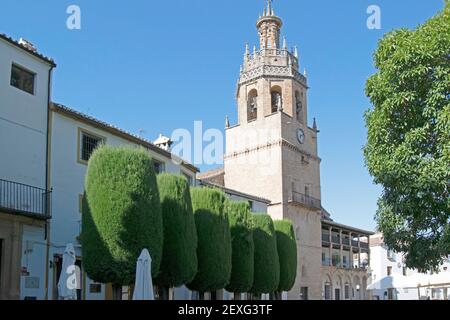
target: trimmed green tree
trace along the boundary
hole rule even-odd
[[[144,248],[149,250],[152,260],[152,274],[154,278],[158,275],[162,253],[163,239],[163,229],[161,211],[161,207],[155,174],[153,170],[152,161],[147,151],[143,149],[117,148],[102,146],[95,150],[89,162],[85,183],[85,195],[83,203],[82,232],[81,236],[83,260],[83,265],[89,277],[95,281],[103,283],[112,283],[115,287],[133,284],[135,279],[136,263],[137,259]]]
[[[232,245],[232,269],[230,282],[226,288],[227,291],[235,293],[244,293],[249,291],[253,285],[254,265],[254,248],[252,224],[252,216],[250,212],[250,205],[246,202],[238,202],[227,200],[226,203],[226,210],[229,219],[230,225]]]
[[[258,295],[276,292],[279,286],[280,274],[280,267],[277,246],[277,240],[273,222],[271,217],[266,214],[253,214],[253,224],[254,222],[253,236],[255,249],[254,270],[254,280],[251,293]]]
[[[395,251],[405,253],[407,267],[425,271],[438,268],[444,257],[450,254],[450,60],[449,54],[450,42],[450,2],[446,1],[444,10],[415,30],[400,29],[387,34],[380,42],[374,57],[375,65],[378,70],[367,82],[366,91],[374,107],[366,113],[366,125],[368,129],[368,138],[364,151],[367,166],[376,183],[382,185],[383,191],[376,216],[379,231],[383,233],[386,245]]]
[[[163,253],[161,265],[161,271],[157,279],[157,283],[166,287],[178,287],[192,281],[197,272],[197,234],[194,215],[192,207],[189,184],[183,176],[165,173],[158,175],[157,179],[161,202],[164,231],[164,238]]]
[[[225,288],[229,282],[231,273],[231,258],[232,252],[230,231],[228,218],[224,209],[225,196],[224,193],[216,189],[204,188],[191,188],[191,195],[196,224],[198,239],[197,258],[198,256],[198,272],[192,282],[187,285],[189,289],[197,291],[201,293],[205,292],[214,291]]]
[[[297,247],[294,229],[291,221],[287,220],[282,220],[280,221],[274,221],[274,226],[276,231],[277,241],[277,249],[279,257],[280,267],[280,279],[278,289],[279,292],[290,291],[293,287],[295,283],[297,272]]]

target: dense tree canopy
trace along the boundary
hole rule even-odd
[[[191,195],[196,224],[198,239],[197,258],[198,256],[198,272],[193,281],[188,286],[189,289],[201,292],[206,292],[213,291],[225,288],[229,283],[231,272],[231,265],[232,253],[231,238],[228,218],[224,209],[225,197],[224,193],[216,189],[204,188],[191,188]]]
[[[283,220],[281,221],[274,221],[274,225],[277,238],[277,249],[279,257],[280,267],[280,279],[278,289],[279,292],[290,291],[293,287],[295,283],[297,271],[297,247],[294,229],[291,221],[287,220]]]
[[[81,239],[82,243],[83,265],[90,278],[96,281],[104,283],[112,283],[116,285],[129,285],[134,282],[137,258],[145,247],[149,250],[152,260],[152,273],[155,278],[158,274],[162,254],[163,238],[163,230],[160,201],[155,174],[149,154],[142,149],[118,148],[104,146],[96,149],[89,162],[85,184],[86,191],[83,203],[82,232]]]
[[[277,240],[273,222],[270,216],[266,214],[253,214],[254,227],[253,232],[255,250],[254,267],[254,280],[251,292],[258,295],[276,292],[278,289],[280,277],[280,269],[279,258],[277,250]]]
[[[383,194],[379,201],[379,208],[376,215],[379,231],[383,232],[385,242],[391,249],[406,253],[406,263],[408,267],[427,270],[436,268],[445,256],[450,255],[450,202],[449,198],[450,178],[450,3],[446,1],[445,9],[427,22],[413,31],[402,29],[387,34],[380,42],[374,58],[378,72],[368,80],[366,91],[374,107],[366,115],[366,122],[368,130],[368,140],[364,150],[367,166],[376,183],[383,187]]]
[[[164,231],[164,237],[163,254],[161,264],[161,272],[157,280],[158,284],[168,287],[178,287],[192,281],[197,272],[197,234],[190,194],[190,188],[188,183],[184,176],[165,173],[158,175],[157,179],[161,202]]]
[[[228,292],[241,293],[248,292],[251,288],[253,283],[254,265],[254,248],[252,224],[252,216],[250,212],[250,207],[248,202],[237,202],[228,200],[226,203],[226,210],[229,219],[230,225],[232,244],[232,269],[230,282],[226,288]]]

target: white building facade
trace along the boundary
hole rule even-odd
[[[47,228],[51,213],[51,194],[48,182],[48,108],[51,92],[51,74],[55,65],[53,61],[37,53],[36,49],[28,42],[24,40],[17,42],[6,36],[0,34],[0,185],[0,299],[45,299],[46,270],[45,266],[46,254]]]
[[[448,257],[440,267],[439,273],[420,273],[416,270],[407,268],[404,262],[404,254],[395,252],[389,249],[384,243],[382,234],[376,234],[371,237],[370,242],[370,265],[371,275],[368,289],[371,293],[372,298],[376,300],[450,300],[450,257]]]

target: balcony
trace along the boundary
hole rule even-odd
[[[360,244],[361,248],[365,249],[369,249],[369,244],[366,242],[360,242]]]
[[[340,244],[340,237],[338,236],[332,236],[332,242],[335,244]]]
[[[310,208],[318,210],[321,210],[321,201],[319,200],[303,194],[293,191],[291,197],[290,201],[293,203],[301,205]]]
[[[27,216],[44,220],[51,219],[51,191],[19,183],[3,180],[0,179],[0,211],[13,214]]]

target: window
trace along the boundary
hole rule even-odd
[[[250,212],[251,210],[253,213],[254,208],[254,204],[252,200],[251,202],[249,199],[248,203],[250,208]]]
[[[387,275],[390,276],[392,275],[392,266],[388,266],[387,269]]]
[[[183,175],[186,179],[187,180],[189,185],[192,186],[193,186],[193,180],[192,176],[189,175],[183,172],[182,173]]]
[[[32,72],[28,71],[23,68],[13,64],[11,70],[11,78],[10,82],[11,86],[13,86],[21,90],[31,94],[34,94],[35,84],[35,79],[36,75]]]
[[[301,123],[303,123],[303,105],[302,100],[298,91],[297,92],[296,90],[295,95],[296,114],[297,120]]]
[[[247,121],[249,122],[257,119],[257,109],[258,107],[257,102],[258,94],[256,90],[254,89],[250,91],[248,95],[247,106]]]
[[[403,276],[407,276],[407,267],[404,267],[402,268]]]
[[[274,87],[271,92],[271,112],[274,113],[279,112],[277,111],[282,111],[282,97],[281,88],[277,86],[278,87]]]
[[[155,174],[160,174],[164,172],[165,172],[165,164],[163,162],[153,159],[153,163]]]
[[[331,300],[331,285],[328,283],[326,283],[324,289],[324,295],[325,300]]]
[[[345,284],[345,290],[344,295],[345,293],[345,299],[350,299],[350,288],[349,284]]]
[[[303,300],[309,300],[308,293],[308,287],[301,287],[300,294],[300,299]]]
[[[97,147],[105,142],[105,138],[89,133],[83,130],[79,129],[79,162],[86,164],[89,160],[92,154]]]
[[[388,300],[394,300],[394,289],[390,288],[392,289],[388,289],[387,296]]]

